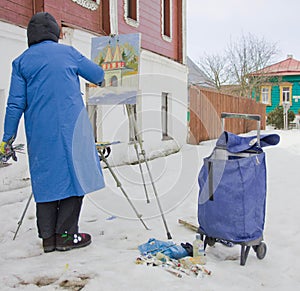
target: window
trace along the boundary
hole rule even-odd
[[[283,102],[286,102],[291,104],[292,102],[292,97],[291,99],[292,91],[292,85],[290,84],[282,84],[280,87],[280,104],[281,106]]]
[[[129,121],[129,141],[132,142],[136,140],[136,141],[138,140],[135,132],[137,129],[136,127],[137,123],[137,113],[136,104],[129,104],[125,106],[127,106]]]
[[[164,35],[168,36],[169,37],[171,36],[170,29],[170,24],[171,26],[170,19],[170,0],[164,0],[164,8],[163,6],[164,12],[164,24],[163,31]]]
[[[168,139],[169,135],[168,134],[168,93],[164,92],[162,94],[161,112],[162,137],[163,141],[165,139]]]
[[[269,105],[271,105],[271,86],[262,86],[261,89],[261,103]]]
[[[139,0],[124,0],[124,18],[127,24],[132,25],[130,26],[138,27],[139,23]]]
[[[93,135],[96,142],[97,140],[97,105],[88,105],[87,103],[87,110],[88,114],[92,127]]]
[[[137,1],[135,0],[128,0],[127,3],[127,17],[132,19],[136,21],[137,21]]]
[[[91,105],[88,103],[89,93],[90,88],[91,84],[87,83],[86,84],[86,108],[88,113],[89,119],[91,123],[93,134],[96,143],[97,141],[97,112],[98,110],[97,105]]]
[[[288,87],[283,87],[282,90],[282,102],[290,102],[290,88]]]
[[[172,35],[172,0],[162,0],[162,35],[163,39],[167,41],[171,41]]]

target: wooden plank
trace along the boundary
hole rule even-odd
[[[181,224],[191,230],[195,232],[198,232],[198,225],[197,225],[194,223],[187,221],[183,219],[178,219],[178,223]]]

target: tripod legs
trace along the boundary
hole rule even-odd
[[[143,148],[142,142],[140,136],[138,132],[136,121],[132,114],[131,105],[127,104],[126,103],[126,108],[128,115],[130,124],[133,126],[134,136],[134,146],[136,150],[138,158],[140,162],[139,155],[137,148],[137,144],[139,145],[141,152],[143,156],[150,179],[155,196],[160,212],[167,234],[167,239],[172,239],[172,237],[168,228],[167,224],[162,208],[158,195],[154,182],[146,156],[145,150]]]
[[[134,138],[134,147],[137,158],[140,171],[142,179],[144,189],[146,197],[147,203],[150,203],[145,180],[143,169],[141,164],[140,155],[138,151],[138,146],[136,140],[136,131],[134,126],[135,122],[135,118],[131,109],[131,105],[127,104],[126,106],[126,110],[128,115],[129,120],[129,124],[133,126]]]
[[[117,187],[119,187],[122,192],[126,198],[130,205],[134,211],[137,217],[143,225],[144,226],[146,230],[150,230],[149,229],[145,223],[142,219],[141,217],[142,215],[138,213],[132,202],[125,191],[120,181],[117,177],[112,169],[109,164],[106,158],[101,150],[98,151],[100,155],[102,160],[106,165],[114,179],[116,181]]]
[[[18,226],[16,230],[14,235],[13,239],[14,241],[16,237],[20,227],[23,221],[24,217],[26,213],[30,203],[33,196],[33,193],[31,193],[29,197],[26,205],[22,215],[19,221],[18,222]]]

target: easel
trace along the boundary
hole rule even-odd
[[[110,143],[100,144],[102,143],[96,143],[96,147],[98,152],[100,155],[101,159],[106,165],[114,179],[116,181],[117,187],[119,187],[121,191],[124,195],[127,200],[134,211],[137,217],[141,222],[147,231],[149,229],[144,222],[141,217],[142,217],[142,215],[138,213],[138,212],[127,194],[122,185],[120,181],[115,174],[107,160],[107,158],[110,152]],[[105,155],[105,150],[109,151],[108,152],[108,155]]]
[[[146,155],[138,129],[136,121],[133,110],[132,102],[128,102],[126,98],[130,99],[130,97],[134,97],[129,95],[129,98],[127,97],[121,102],[117,104],[125,105],[126,110],[128,117],[130,127],[133,132],[133,144],[136,154],[143,183],[144,189],[146,196],[147,203],[150,203],[146,185],[145,178],[143,170],[142,163],[140,156],[142,156],[150,179],[153,190],[160,212],[163,222],[164,226],[166,230],[168,239],[173,239],[168,228],[166,221],[158,195],[154,182],[150,169]],[[134,210],[137,216],[145,227],[147,229],[147,227],[134,207],[128,196],[124,190],[119,180],[110,166],[105,156],[100,152],[101,158],[108,168],[111,174],[117,183],[117,187],[119,187],[126,198],[129,202],[131,206]],[[113,93],[109,93],[107,97],[113,98]],[[114,88],[110,88],[111,90]],[[93,109],[96,110],[96,108]]]
[[[167,233],[167,237],[168,239],[172,239],[172,237],[170,233],[165,219],[160,201],[158,195],[150,169],[146,155],[146,153],[143,147],[142,141],[139,133],[137,128],[137,124],[134,116],[132,110],[132,106],[129,104],[125,104],[129,120],[129,124],[132,126],[134,134],[133,143],[134,141],[134,146],[138,161],[143,181],[147,199],[147,203],[151,202],[149,200],[143,173],[141,162],[139,157],[142,155],[148,173],[155,196],[165,228]],[[140,150],[140,152],[139,153],[138,146]]]

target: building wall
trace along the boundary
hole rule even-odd
[[[181,12],[185,10],[185,0],[171,0],[172,5],[172,33],[170,39],[165,40],[162,35],[162,0],[138,0],[139,4],[139,23],[137,27],[129,25],[126,21],[124,15],[124,4],[126,0],[110,0],[105,1],[101,0],[99,8],[94,11],[85,8],[70,0],[29,0],[25,1],[21,0],[0,0],[0,20],[26,28],[31,16],[35,13],[41,11],[47,11],[53,15],[61,26],[71,27],[86,30],[97,35],[109,35],[110,29],[110,4],[116,2],[118,21],[118,33],[142,33],[141,47],[145,49],[167,57],[180,62],[185,62],[185,15]]]
[[[142,33],[141,46],[145,49],[167,57],[177,61],[182,62],[183,60],[182,43],[183,45],[182,36],[182,0],[172,0],[172,33],[170,41],[162,38],[162,0],[154,0],[150,1],[146,0],[139,0],[139,18],[137,27],[130,25],[126,22],[124,14],[124,7],[125,0],[118,0],[118,25],[119,33],[133,33],[140,32]]]
[[[0,21],[4,21],[21,26],[22,27],[26,27],[30,18],[32,15],[34,10],[33,5],[34,1],[12,0],[0,0]]]
[[[0,133],[1,139],[3,134],[3,125],[6,103],[8,93],[9,89],[10,79],[12,68],[11,64],[14,58],[21,54],[27,47],[26,30],[12,24],[6,23],[0,21],[0,64],[1,70],[0,87],[0,91],[2,91],[0,98]],[[24,134],[22,130],[19,135],[20,138],[24,137]]]
[[[102,13],[103,15],[102,7],[103,1],[101,1],[98,9],[93,11],[89,9],[83,7],[72,1],[60,0],[45,0],[45,11],[48,11],[58,18],[63,26],[71,26],[83,29],[98,34],[104,35],[108,33],[104,31]]]
[[[292,104],[290,108],[295,114],[299,114],[298,113],[300,109],[300,76],[285,76],[281,79],[279,84],[277,84],[278,80],[272,87],[271,96],[272,102],[271,106],[267,106],[266,108],[266,112],[268,113],[275,109],[279,104],[280,106],[280,83],[286,82],[291,83],[293,84],[292,89]],[[297,97],[298,95],[299,99],[294,97]]]
[[[187,126],[187,67],[171,60],[167,58],[163,58],[149,51],[143,50],[141,58],[140,79],[140,86],[143,90],[141,97],[141,102],[142,110],[146,111],[141,121],[143,128],[152,128],[153,130],[150,137],[150,133],[146,131],[144,134],[145,140],[148,135],[149,139],[156,136],[156,140],[160,143],[162,140],[162,93],[167,93],[169,101],[168,108],[168,135],[180,146],[186,142]]]
[[[143,146],[146,151],[149,158],[152,158],[178,151],[182,145],[186,143],[187,133],[187,67],[174,61],[146,50],[142,50],[140,60],[139,91],[137,98],[137,128],[143,142]],[[96,109],[97,139],[98,142],[109,141],[120,141],[120,143],[113,146],[114,153],[109,158],[110,165],[115,165],[136,162],[136,156],[133,143],[129,139],[130,132],[129,125],[128,116],[124,105],[98,105],[97,109],[93,108],[89,111],[90,117],[94,114]],[[162,93],[167,93],[169,97],[168,108],[168,138],[164,138],[162,134]]]
[[[20,27],[0,21],[0,65],[1,69],[0,88],[0,139],[2,139],[3,134],[4,118],[7,99],[9,89],[11,70],[12,72],[11,62],[27,48],[26,30]],[[29,177],[27,159],[27,155],[18,154],[18,163],[13,162],[13,166],[9,167],[7,171],[2,171],[0,177],[0,192],[10,189],[28,186],[29,182],[27,178]],[[16,143],[26,143],[24,125],[23,116],[20,121],[18,134],[17,136]],[[20,177],[17,180],[16,177]]]
[[[107,4],[108,1],[100,1],[99,9],[95,10],[88,9],[83,7],[71,0],[25,0],[27,1],[19,0],[0,0],[0,20],[11,23],[26,28],[31,17],[31,16],[37,12],[44,11],[51,13],[56,19],[61,26],[68,26],[77,27],[101,35],[109,34],[109,7]]]

